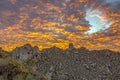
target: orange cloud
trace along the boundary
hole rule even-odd
[[[37,46],[41,49],[42,49],[54,46],[64,49],[68,48],[69,43],[73,43],[74,44],[76,48],[82,47],[82,46],[87,48],[91,50],[98,49],[108,49],[118,51],[120,51],[120,24],[119,26],[120,18],[119,14],[120,12],[118,10],[114,11],[109,8],[111,7],[102,4],[102,3],[106,3],[102,1],[100,3],[99,2],[99,0],[51,0],[53,1],[47,0],[34,0],[28,1],[22,0],[21,5],[20,3],[18,7],[19,0],[10,0],[10,2],[15,5],[9,5],[9,9],[8,7],[0,6],[0,14],[3,16],[0,16],[0,47],[1,47],[5,50],[10,51],[17,47],[21,46],[28,43],[32,45],[33,46]],[[94,34],[89,35],[84,33],[89,30],[90,25],[88,21],[85,20],[86,12],[86,8],[90,7],[89,8],[93,7],[93,9],[97,9],[103,12],[103,16],[97,16],[100,18],[104,21],[104,19],[111,20],[112,24],[110,28],[105,30],[106,31],[101,31]],[[98,3],[101,5],[98,6]]]

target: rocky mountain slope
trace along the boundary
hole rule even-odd
[[[6,51],[7,56],[15,61],[16,61],[22,65],[27,69],[29,69],[36,73],[38,75],[44,75],[46,80],[120,80],[120,54],[119,52],[115,52],[108,50],[96,50],[90,51],[87,49],[83,47],[82,47],[78,49],[74,48],[73,44],[70,44],[68,49],[64,50],[60,49],[56,47],[55,46],[50,48],[39,51],[38,47],[32,47],[31,45],[27,44],[25,45],[17,48],[12,51],[13,52],[7,53]],[[1,75],[3,75],[3,72],[1,70],[2,70],[1,66],[7,62],[0,62],[0,74]],[[33,78],[29,80],[42,80],[44,79],[36,78],[38,79]],[[7,68],[8,70],[12,70],[14,68]],[[25,80],[23,79],[14,79],[17,80]],[[7,79],[10,80],[15,80],[13,79]],[[23,69],[21,69],[24,71],[27,71]],[[3,50],[2,53],[5,53]],[[4,70],[6,70],[7,69],[2,69]],[[29,70],[28,73],[30,73]],[[11,65],[6,65],[9,66]],[[8,77],[8,72],[7,75]],[[18,65],[17,63],[16,65]],[[18,68],[17,70],[19,70]],[[21,70],[20,72],[22,72]],[[12,76],[14,76],[13,74]],[[1,57],[0,59],[1,60]]]

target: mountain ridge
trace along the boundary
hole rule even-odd
[[[67,50],[72,48],[77,49],[85,49],[89,51],[95,51],[108,50],[114,52],[120,52],[118,51],[111,50],[106,48],[107,49],[98,49],[92,50],[88,49],[85,47],[75,48],[73,44],[71,43],[70,43],[68,48],[64,49],[62,49],[56,46],[51,47],[42,49],[42,50],[39,49],[38,46],[34,46],[33,48],[30,44],[25,44],[19,47],[17,47],[11,51],[7,51],[1,48],[3,47],[0,47],[0,49],[1,52],[10,53],[12,52],[16,49],[26,47],[28,46],[29,48],[33,49],[37,48],[35,49],[42,52],[43,51],[47,49],[56,48],[60,49],[61,50]]]
[[[59,48],[54,46],[50,48],[44,49],[41,51],[36,47],[37,46],[33,47],[29,44],[27,44],[25,45],[17,48],[12,51],[13,52],[5,53],[5,52],[1,50],[3,52],[2,55],[4,55],[4,52],[6,56],[8,56],[13,59],[24,65],[34,71],[38,73],[36,74],[43,74],[46,78],[46,80],[119,80],[120,78],[120,66],[120,54],[119,52],[115,52],[107,49],[103,50],[93,50],[91,51],[83,47],[76,49],[73,44],[69,44],[69,48],[65,50]],[[42,79],[37,79],[40,80]],[[0,64],[2,64],[1,62]],[[21,80],[23,80],[22,78]],[[32,80],[34,80],[33,78]]]

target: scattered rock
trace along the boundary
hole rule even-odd
[[[54,46],[54,47],[42,50],[43,51],[39,51],[38,47],[32,47],[28,44],[21,47],[14,49],[11,53],[11,57],[17,60],[18,61],[24,63],[22,64],[26,63],[27,66],[31,67],[34,71],[38,71],[38,75],[40,73],[47,76],[46,80],[118,80],[120,79],[119,74],[120,76],[120,54],[119,52],[115,52],[108,50],[96,50],[90,51],[87,49],[83,47],[77,49],[72,45],[74,44],[70,44],[68,49],[64,50],[58,48]],[[1,79],[3,78],[1,77],[0,77]]]

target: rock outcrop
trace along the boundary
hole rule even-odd
[[[21,47],[19,47],[13,50],[10,55],[12,56],[10,57],[14,57],[12,58],[19,60],[21,62],[23,62],[34,57],[36,57],[40,55],[40,51],[39,51],[38,47],[34,46],[36,47],[33,47],[29,44],[27,44]]]
[[[15,59],[25,65],[30,67],[34,71],[38,71],[38,74],[40,74],[40,73],[46,76],[47,78],[47,80],[120,80],[120,54],[119,52],[115,52],[108,50],[96,50],[90,51],[87,49],[83,47],[77,49],[72,45],[74,44],[70,44],[68,49],[64,50],[61,49],[54,46],[54,47],[42,50],[43,51],[39,51],[38,47],[32,47],[28,44],[21,47],[14,49],[11,53],[11,57]]]

